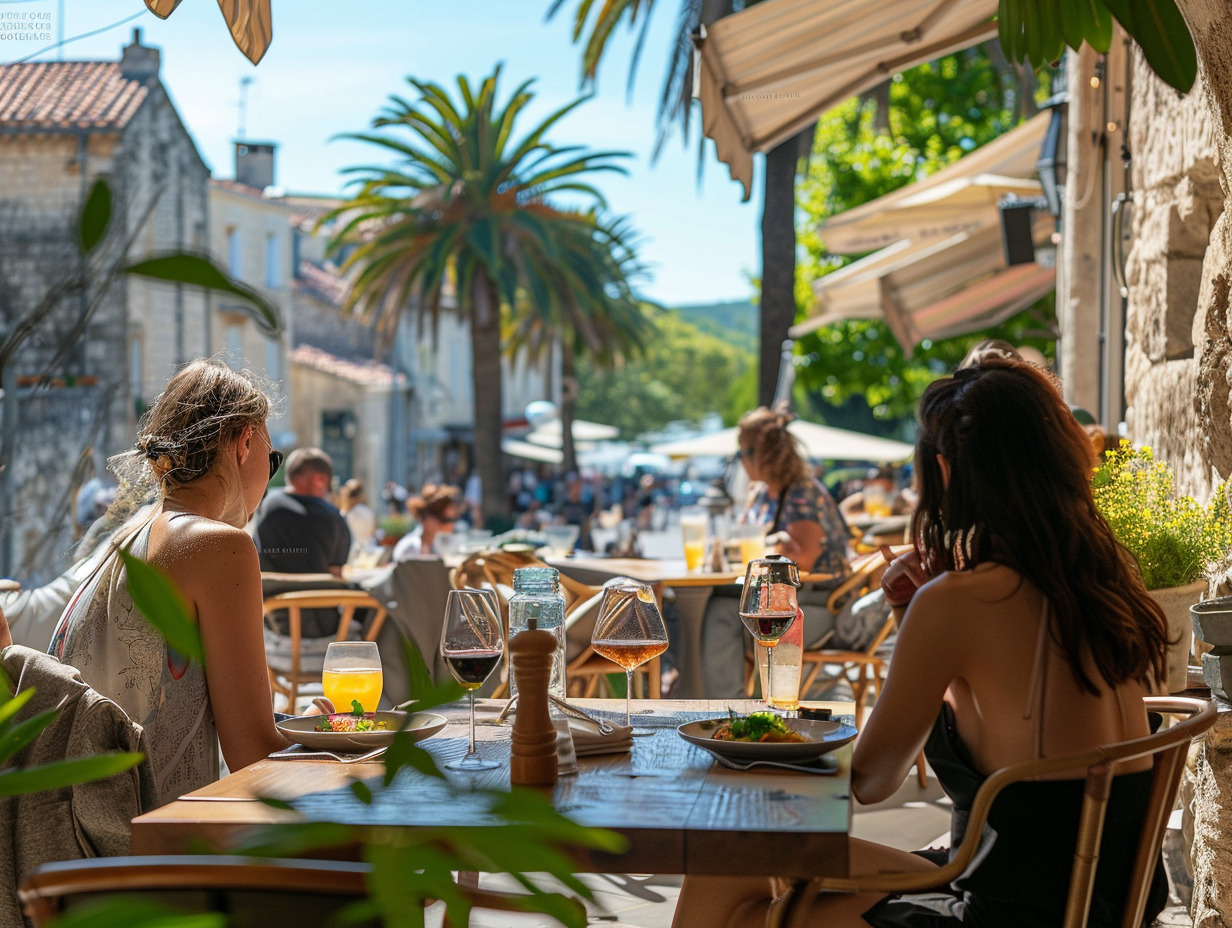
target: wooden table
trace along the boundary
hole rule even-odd
[[[719,573],[687,571],[684,559],[590,558],[571,557],[549,561],[552,565],[584,582],[616,576],[626,576],[673,590],[680,619],[680,635],[673,642],[673,653],[680,674],[673,694],[686,699],[701,699],[706,697],[702,652],[703,625],[706,607],[715,587],[732,584],[743,578],[745,572],[742,568]],[[801,573],[802,582],[811,583],[833,579],[833,575]]]
[[[628,838],[629,850],[620,855],[577,850],[574,858],[579,872],[638,872],[801,877],[846,874],[851,805],[848,797],[850,747],[838,751],[839,769],[833,776],[760,769],[741,773],[714,765],[709,755],[679,738],[673,727],[680,721],[726,714],[728,704],[742,712],[761,707],[756,702],[637,700],[632,704],[639,723],[654,729],[651,736],[636,738],[631,753],[581,758],[577,775],[561,778],[553,796],[556,808],[582,824],[613,829]],[[327,761],[264,760],[133,821],[133,854],[183,853],[200,838],[225,849],[253,826],[316,819],[350,824],[407,827],[493,825],[482,794],[456,790],[408,769],[369,807],[357,801],[346,786],[354,777],[376,784],[382,771],[380,764],[343,765]],[[422,743],[440,762],[459,757],[466,749],[465,709],[460,706],[445,710],[453,721],[441,734]],[[484,755],[507,756],[511,724],[494,725],[500,701],[482,700],[477,731]],[[508,788],[508,767],[479,774],[446,773],[453,784]],[[300,812],[279,811],[253,800],[260,795],[297,800]],[[579,704],[614,716],[623,714],[623,706],[616,700],[582,700]],[[845,712],[851,703],[823,704]]]

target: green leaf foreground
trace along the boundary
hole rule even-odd
[[[112,214],[112,195],[109,185],[100,178],[93,185],[80,215],[78,226],[78,243],[82,253],[87,255],[92,252],[105,236]]]
[[[0,772],[0,796],[6,797],[52,790],[100,779],[129,770],[143,762],[145,756],[140,753],[121,753],[117,752],[18,769],[8,769]]]
[[[199,630],[180,592],[171,580],[159,570],[127,552],[121,549],[119,553],[126,568],[129,591],[134,603],[142,614],[163,636],[169,645],[183,656],[203,664],[204,659]]]
[[[188,284],[231,294],[245,302],[251,309],[251,314],[258,326],[266,335],[275,336],[281,332],[281,324],[276,309],[255,290],[235,280],[218,266],[205,253],[175,252],[144,259],[127,265],[125,273],[165,282]]]
[[[144,900],[136,896],[116,896],[77,906],[54,920],[54,928],[226,928],[227,916],[221,913],[180,914],[173,909]]]
[[[1115,19],[1140,46],[1149,65],[1162,80],[1182,93],[1189,92],[1196,78],[1197,56],[1192,36],[1175,0],[999,0],[998,27],[1000,42],[1007,59],[1014,61],[1029,60],[1036,68],[1059,58],[1065,46],[1078,49],[1085,41],[1098,51],[1108,51],[1111,34],[1111,20]]]
[[[451,924],[466,924],[471,902],[452,877],[454,871],[508,872],[528,893],[514,903],[525,910],[551,916],[570,928],[585,928],[586,912],[579,899],[543,888],[528,873],[547,874],[580,898],[594,899],[588,887],[573,874],[574,860],[563,850],[570,847],[621,853],[627,848],[627,840],[614,832],[582,826],[555,810],[549,799],[532,790],[515,787],[510,791],[489,791],[491,814],[502,823],[489,826],[404,829],[347,826],[320,821],[271,826],[252,833],[242,852],[265,856],[288,856],[326,848],[362,845],[364,859],[374,867],[368,883],[372,906],[356,906],[355,915],[378,912],[386,926],[423,928],[425,905],[438,900],[445,903]],[[444,779],[432,756],[403,731],[384,754],[385,774],[380,778],[351,784],[350,790],[357,800],[370,805],[404,768]],[[452,680],[437,686],[413,641],[404,641],[411,691],[417,696],[413,711],[423,711],[455,701],[466,692]],[[295,808],[295,801],[266,799],[275,808]]]

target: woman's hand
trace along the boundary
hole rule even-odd
[[[913,549],[892,560],[882,577],[881,586],[886,602],[893,608],[901,608],[907,606],[918,588],[929,581],[931,577],[922,565],[918,551]]]

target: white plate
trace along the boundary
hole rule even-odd
[[[388,721],[391,729],[363,732],[347,732],[317,731],[316,727],[322,716],[307,716],[291,718],[277,723],[278,730],[289,739],[310,749],[343,752],[365,751],[392,744],[395,733],[406,723],[406,730],[416,742],[431,737],[445,727],[447,720],[441,715],[428,712],[412,713],[408,722],[407,713],[394,711],[377,711],[376,721]]]
[[[677,730],[680,736],[692,744],[727,759],[744,762],[759,760],[793,763],[813,760],[852,741],[857,735],[856,727],[837,721],[821,721],[798,719],[783,719],[789,727],[810,740],[803,742],[748,742],[715,740],[713,736],[720,726],[729,721],[727,717],[690,722],[679,726]]]

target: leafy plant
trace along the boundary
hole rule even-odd
[[[1095,471],[1091,484],[1096,505],[1117,539],[1136,557],[1148,590],[1187,585],[1199,579],[1232,551],[1232,519],[1224,483],[1219,486],[1209,504],[1203,506],[1190,496],[1176,496],[1173,471],[1168,464],[1155,460],[1151,447],[1134,448],[1123,439],[1118,450],[1106,452],[1103,462]]]
[[[1150,67],[1166,82],[1181,92],[1188,92],[1196,79],[1197,59],[1193,40],[1186,23],[1174,0],[999,0],[998,23],[1001,46],[1007,58],[1013,61],[1028,60],[1037,67],[1059,59],[1066,45],[1077,50],[1085,41],[1098,52],[1107,53],[1111,44],[1113,19],[1139,44]]]

